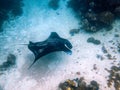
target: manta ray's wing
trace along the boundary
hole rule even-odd
[[[50,46],[47,43],[48,40],[49,42],[54,43],[54,40],[53,39],[60,39],[60,36],[56,32],[51,32],[51,33],[47,40],[43,41],[43,42],[36,42],[36,43],[34,43],[30,41],[28,47],[34,53],[35,59],[33,62],[30,66],[29,68],[31,68],[34,63],[41,57],[49,53],[49,51],[47,52],[44,51],[45,48]],[[52,41],[52,42],[51,41]]]
[[[51,32],[50,37],[49,35],[48,39],[56,38],[60,38],[60,36],[55,32]]]
[[[34,60],[32,64],[30,65],[28,69],[30,69],[37,60]]]
[[[66,53],[71,55],[72,53],[73,52],[69,49],[72,49],[72,44],[70,43],[71,42],[66,39],[62,38],[55,32],[51,32],[51,34],[48,39],[52,44],[56,44],[57,42],[56,48],[59,48],[58,51],[64,51]],[[51,40],[50,41],[50,39],[51,39]],[[57,51],[57,50],[56,49],[56,51]]]
[[[41,57],[45,54],[43,52],[44,50],[47,46],[48,45],[44,43],[46,42],[40,42],[34,43],[30,41],[28,45],[28,47],[33,53],[35,57],[35,59],[29,68]]]
[[[39,53],[39,49],[41,49],[46,46],[46,44],[42,44],[42,42],[40,42],[34,43],[30,41],[28,45],[28,47],[34,54],[36,58]]]

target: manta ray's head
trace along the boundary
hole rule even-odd
[[[64,51],[68,54],[72,54],[71,48],[72,50],[72,44],[67,40],[65,40],[64,44],[66,48],[66,51]]]
[[[73,46],[72,45],[70,42],[71,41],[65,40],[65,43],[64,43],[66,47],[69,47],[67,48],[72,49]]]

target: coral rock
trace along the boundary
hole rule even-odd
[[[71,29],[69,33],[73,36],[75,34],[79,33],[80,29]]]
[[[63,83],[60,83],[59,88],[61,88],[61,90],[99,90],[99,84],[95,81],[91,81],[89,85],[88,86],[84,80],[84,78],[80,78],[79,80],[78,78],[73,80],[68,80]],[[76,83],[79,85],[75,86],[75,84]],[[74,82],[75,82],[75,83],[74,84]]]
[[[99,17],[99,21],[103,23],[103,24],[110,25],[111,25],[111,24],[114,20],[114,14],[108,11],[100,13]]]
[[[96,45],[97,45],[101,44],[100,40],[97,40],[92,37],[88,38],[87,41],[88,43],[92,43]]]

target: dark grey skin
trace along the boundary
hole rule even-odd
[[[63,51],[67,53],[68,54],[72,54],[72,51],[69,49],[72,49],[72,44],[66,39],[62,38],[55,32],[51,32],[50,36],[48,37],[49,38],[44,41],[40,42],[36,42],[34,43],[30,41],[28,45],[28,48],[34,53],[35,59],[33,63],[32,63],[30,67],[40,58],[41,58],[41,57],[53,52],[59,51]]]

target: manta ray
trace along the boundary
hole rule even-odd
[[[72,49],[72,44],[66,39],[62,38],[55,32],[51,32],[50,36],[45,40],[40,42],[35,42],[29,41],[28,48],[32,53],[33,51],[34,57],[35,55],[35,58],[33,62],[29,68],[31,68],[32,65],[40,58],[50,53],[59,51],[63,51],[68,54],[72,54],[72,51],[69,49]]]

